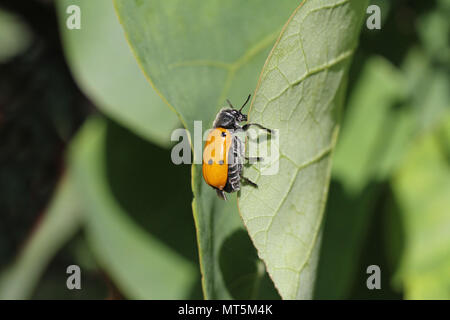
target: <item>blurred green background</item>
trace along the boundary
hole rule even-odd
[[[87,1],[0,0],[0,298],[69,299],[169,298],[202,299],[195,230],[191,210],[192,192],[189,166],[174,166],[170,160],[170,135],[173,129],[181,126],[175,114],[164,104],[145,79],[129,49],[110,0],[89,1],[82,13],[82,29],[73,33],[65,27],[67,5]],[[315,297],[321,299],[450,299],[450,0],[370,1],[382,8],[382,30],[363,29],[359,46],[352,63],[341,132],[334,159]],[[246,260],[256,261],[256,254],[244,232],[234,236],[249,244],[237,254],[223,250],[223,277],[233,279],[254,269],[234,273],[228,262],[247,268]],[[382,290],[367,290],[366,267],[379,264],[382,272]],[[82,268],[82,290],[68,290],[66,268],[74,263]],[[228,286],[231,296],[237,298],[249,297],[239,286]],[[264,279],[262,285],[271,286],[270,279]]]

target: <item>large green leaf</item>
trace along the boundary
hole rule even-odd
[[[447,117],[442,117],[441,125],[437,126],[429,133],[418,137],[412,147],[404,158],[404,162],[394,176],[392,183],[396,201],[399,208],[405,236],[404,248],[396,278],[403,286],[406,298],[413,299],[450,299],[450,228],[450,217],[449,213],[450,199],[450,117],[447,112]]]
[[[291,16],[264,67],[251,109],[250,117],[252,122],[260,123],[267,127],[280,130],[272,140],[272,148],[279,146],[279,155],[266,163],[253,165],[245,175],[259,184],[259,189],[243,186],[239,201],[242,217],[260,256],[265,262],[269,273],[282,297],[286,299],[312,298],[320,244],[322,224],[331,171],[331,154],[335,146],[339,125],[339,115],[345,91],[346,75],[350,60],[355,50],[367,2],[358,0],[305,1]],[[280,168],[277,174],[265,175],[272,166]]]
[[[112,0],[79,0],[75,1],[67,0],[57,0],[57,6],[60,23],[60,28],[66,56],[70,67],[75,79],[81,88],[103,112],[136,133],[161,146],[169,147],[170,143],[170,134],[179,122],[175,114],[169,110],[148,83],[138,66],[128,45],[114,10]],[[69,5],[79,5],[81,12],[81,30],[71,30],[66,27],[66,19],[70,16],[66,12]]]
[[[195,0],[188,3],[181,1],[155,1],[115,0],[117,11],[129,41],[141,66],[155,87],[165,99],[168,104],[176,110],[185,126],[193,133],[193,120],[202,120],[203,129],[209,128],[215,115],[227,97],[239,104],[255,87],[258,75],[270,48],[285,21],[299,2],[295,0],[277,2],[257,0],[243,1]],[[205,298],[226,298],[243,297],[239,292],[250,292],[247,298],[273,296],[273,287],[266,286],[264,266],[260,264],[248,238],[240,236],[242,228],[234,196],[226,203],[217,198],[214,191],[202,181],[201,170],[197,164],[192,167],[193,207],[196,225]],[[252,258],[239,260],[239,267],[234,274],[230,268],[236,268],[224,259],[231,256],[242,257],[247,253]]]
[[[163,185],[158,185],[160,174],[153,173],[156,166],[151,157],[159,159],[157,150],[148,149],[150,145],[126,135],[112,123],[108,124],[100,119],[91,119],[85,125],[71,147],[70,160],[72,172],[76,180],[76,185],[82,198],[85,212],[87,237],[100,266],[106,270],[120,290],[126,297],[138,299],[185,299],[190,297],[200,277],[192,253],[195,244],[193,228],[186,223],[186,218],[190,218],[190,212],[179,210],[179,206],[188,207],[189,201],[184,202],[180,192],[173,196]],[[120,173],[126,173],[138,188],[128,184],[126,178]],[[147,170],[140,165],[138,158],[147,160]],[[145,194],[145,198],[132,194],[137,190]],[[176,177],[168,174],[169,182],[176,183]],[[125,188],[129,189],[129,194],[123,195]],[[187,236],[183,229],[191,232]],[[168,201],[167,197],[171,198],[173,202]],[[144,182],[139,178],[145,177]],[[138,171],[131,171],[137,167]],[[140,185],[146,183],[147,187]]]

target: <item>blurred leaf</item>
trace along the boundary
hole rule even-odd
[[[27,26],[22,22],[20,18],[6,11],[0,9],[0,62],[3,62],[11,58],[20,53],[30,45],[31,40],[31,36],[30,31]]]
[[[421,48],[417,47],[412,47],[408,52],[403,61],[401,68],[404,75],[404,84],[405,92],[408,97],[412,97],[419,96],[423,95],[423,89],[424,79],[429,80],[428,75],[430,72],[430,59],[426,55]]]
[[[181,117],[186,128],[193,132],[193,120],[202,120],[203,126],[210,126],[219,108],[228,97],[233,101],[242,101],[256,85],[258,73],[282,25],[299,2],[294,0],[278,2],[257,0],[247,1],[203,1],[199,0],[191,1],[189,7],[181,0],[156,2],[132,0],[117,0],[115,4],[128,39],[142,67],[154,86]],[[202,181],[200,165],[192,165],[192,184],[194,195],[193,208],[197,231],[201,267],[203,276],[203,288],[205,297],[211,299],[227,299],[236,297],[236,286],[256,288],[256,280],[265,278],[255,254],[249,255],[255,259],[242,260],[246,265],[240,265],[241,274],[236,274],[222,268],[236,267],[219,261],[226,252],[234,252],[238,257],[249,248],[244,237],[237,237],[238,241],[231,241],[243,226],[239,218],[234,196],[226,203],[218,199],[214,191]],[[249,290],[245,292],[254,292],[247,298],[273,296],[273,288],[260,286],[260,292]],[[243,274],[249,269],[254,276]],[[196,136],[197,142],[200,146],[200,136]],[[201,160],[201,154],[194,157]],[[238,297],[244,298],[241,292]]]
[[[405,157],[403,164],[396,173],[392,182],[394,192],[405,230],[405,246],[396,278],[400,279],[405,291],[406,299],[450,299],[450,217],[449,213],[450,199],[450,116],[447,112],[447,116],[442,118],[442,124],[427,134],[419,136]]]
[[[450,108],[450,78],[448,73],[444,71],[436,71],[430,74],[429,81],[425,86],[426,91],[420,100],[416,101],[416,106],[418,109],[418,114],[417,116],[419,124],[419,130],[423,131],[427,131],[438,123],[439,123],[442,117]]]
[[[372,162],[377,162],[374,166],[375,175],[373,176],[374,180],[383,182],[388,180],[392,174],[401,163],[402,158],[407,151],[410,142],[416,133],[417,126],[416,115],[409,105],[408,107],[395,110],[391,110],[387,118],[385,119],[384,128],[380,136],[381,146],[378,144],[378,153],[375,153],[376,161]]]
[[[339,126],[338,122],[345,91],[348,65],[356,47],[367,1],[305,1],[291,16],[264,67],[251,109],[251,121],[279,131],[279,158],[273,160],[279,167],[278,173],[265,176],[265,171],[273,163],[253,165],[246,175],[259,185],[258,189],[248,186],[243,186],[239,204],[245,225],[282,298],[287,299],[312,298],[319,253],[323,216],[327,197],[331,167],[331,154],[335,146]]]
[[[44,215],[39,222],[23,250],[18,257],[16,262],[2,272],[0,280],[0,299],[28,299],[32,294],[34,288],[52,257],[64,244],[69,239],[73,236],[80,226],[81,220],[80,203],[79,198],[70,175],[66,175],[62,179],[53,199]]]
[[[333,168],[333,176],[340,180],[349,194],[356,194],[362,190],[377,172],[380,160],[385,155],[384,151],[390,140],[385,138],[386,126],[392,116],[392,107],[402,99],[402,81],[401,74],[383,58],[376,57],[368,60],[354,89],[349,101],[342,127],[342,132],[337,146]]]
[[[434,66],[432,62],[420,48],[412,48],[406,57],[402,67],[405,76],[405,80],[409,102],[408,102],[414,111],[415,115],[414,131],[418,133],[427,131],[434,127],[440,121],[443,114],[450,109],[450,93],[448,89],[450,86],[450,74],[444,69]]]
[[[344,119],[341,137],[337,145],[333,171],[334,183],[331,188],[326,218],[323,243],[319,269],[316,297],[323,299],[341,299],[349,297],[349,291],[355,282],[363,243],[371,224],[374,220],[373,214],[379,214],[379,199],[383,186],[376,183],[386,181],[399,166],[410,146],[412,138],[436,123],[445,111],[445,104],[447,92],[444,88],[447,81],[441,72],[436,72],[431,68],[429,59],[418,48],[411,48],[400,71],[380,57],[373,57],[367,61],[351,95]],[[403,230],[391,203],[388,226],[391,236],[387,242],[392,265],[396,265],[397,255],[401,252],[403,237]],[[330,281],[334,281],[333,287],[329,288]]]
[[[57,0],[57,6],[65,52],[73,75],[82,89],[103,112],[136,133],[163,147],[167,147],[171,144],[170,139],[171,132],[179,122],[175,114],[169,110],[151,87],[136,62],[123,34],[123,31],[115,14],[112,0],[79,0],[75,2],[68,0]],[[70,15],[66,13],[66,9],[71,3],[79,6],[81,10],[81,30],[71,30],[66,27],[66,20]]]
[[[437,0],[438,8],[439,9],[445,11],[446,13],[450,13],[450,0]]]
[[[72,146],[71,155],[72,168],[77,181],[77,186],[82,193],[85,204],[88,239],[96,256],[99,260],[99,264],[111,275],[117,285],[127,297],[137,299],[181,299],[188,298],[198,279],[197,271],[194,264],[153,235],[145,231],[141,226],[134,222],[114,196],[110,187],[107,174],[107,162],[108,156],[106,143],[108,128],[105,122],[100,119],[92,119],[84,127]],[[150,203],[160,201],[160,195],[150,193],[146,201]],[[176,236],[176,228],[171,231]]]
[[[404,96],[401,72],[382,57],[371,57],[365,64],[351,93],[344,117],[341,136],[337,144],[332,173],[333,177],[327,209],[322,248],[315,296],[320,299],[348,299],[360,266],[359,262],[367,233],[374,214],[381,187],[375,181],[385,180],[404,154],[406,142],[411,134],[413,120],[411,109],[395,108]],[[330,287],[331,282],[335,283]]]
[[[439,61],[445,63],[450,67],[450,26],[449,13],[442,9],[433,10],[426,14],[421,16],[418,20],[418,24],[417,29],[424,48],[429,55]]]

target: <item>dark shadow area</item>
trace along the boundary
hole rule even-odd
[[[162,241],[183,256],[196,263],[198,259],[196,247],[195,229],[192,215],[191,204],[192,199],[190,169],[190,165],[174,165],[171,160],[170,150],[165,150],[154,145],[137,136],[113,122],[109,120],[106,141],[106,170],[111,190],[116,199],[123,208],[138,225]]]
[[[420,42],[418,37],[417,28],[417,20],[420,16],[434,8],[436,5],[436,0],[425,1],[409,0],[396,0],[388,3],[389,10],[383,10],[383,6],[381,6],[382,21],[384,21],[380,30],[370,30],[363,25],[358,47],[354,55],[349,71],[349,80],[347,88],[347,98],[358,81],[363,67],[370,56],[377,55],[382,56],[399,68],[410,49]],[[371,0],[370,4],[382,5],[384,0]],[[344,109],[348,105],[344,103]]]
[[[380,55],[386,58],[396,66],[400,66],[409,49],[419,42],[417,30],[417,21],[420,16],[434,8],[437,5],[435,0],[422,1],[412,0],[396,0],[389,3],[389,10],[383,10],[383,1],[370,1],[371,3],[379,5],[382,9],[381,14],[384,21],[380,30],[370,30],[364,26],[362,30],[362,35],[360,39],[360,45],[358,50],[362,51],[366,55]]]
[[[190,291],[187,297],[187,299],[192,300],[203,300],[204,298],[202,289],[202,285],[200,277],[200,274],[197,282],[196,280]]]
[[[113,285],[110,279],[95,264],[95,260],[85,242],[85,235],[80,231],[76,236],[69,241],[53,258],[45,272],[40,279],[32,298],[33,299],[56,299],[60,300],[99,299],[116,299],[121,298],[119,291]],[[69,275],[66,272],[67,267],[74,264],[80,266],[81,270],[81,290],[69,290],[65,284]]]
[[[0,7],[22,18],[31,31],[31,40],[29,46],[12,58],[0,62],[0,265],[5,266],[16,256],[37,224],[51,197],[64,168],[63,154],[66,146],[91,109],[90,104],[80,91],[73,80],[63,55],[58,32],[58,27],[53,5],[35,1],[0,1]]]
[[[105,156],[106,162],[105,166],[109,185],[114,196],[118,203],[135,223],[178,253],[198,265],[198,258],[195,227],[191,207],[192,198],[190,169],[190,165],[173,165],[170,150],[166,150],[156,146],[137,136],[115,122],[108,121]],[[202,298],[199,273],[198,278],[198,286],[192,289],[191,298]]]
[[[382,185],[382,191],[377,201],[373,218],[370,224],[359,261],[359,265],[354,276],[355,280],[349,298],[352,299],[403,299],[402,293],[394,290],[392,284],[393,274],[401,256],[404,245],[404,231],[398,208],[393,200],[391,192],[387,183]],[[371,265],[378,265],[381,271],[381,289],[376,289],[368,290],[366,281],[371,274],[367,274],[367,267]],[[391,225],[389,231],[386,227],[386,218],[389,218]],[[386,238],[386,232],[394,236],[394,238]],[[390,205],[394,205],[393,209]]]
[[[375,184],[368,185],[360,194],[352,196],[346,193],[341,183],[334,178],[331,183],[327,205],[320,258],[315,290],[315,298],[320,299],[344,299],[348,297],[350,290],[355,279],[355,275],[359,266],[358,262],[361,254],[363,244],[366,238],[368,228],[373,216],[375,203],[379,192],[379,186]]]
[[[392,280],[403,252],[405,236],[399,209],[392,194],[388,183],[373,183],[366,187],[360,194],[351,196],[347,194],[338,180],[333,179],[331,183],[326,215],[318,273],[315,290],[315,299],[402,299],[402,293],[394,291]],[[369,290],[366,284],[367,278],[371,275],[366,273],[367,267],[371,265],[378,265],[381,270],[381,290]]]
[[[223,243],[220,250],[219,264],[225,284],[232,298],[237,299],[266,299],[280,299],[280,297],[267,273],[263,264],[259,259],[256,251],[246,231],[241,229],[231,234]]]
[[[406,233],[401,211],[400,207],[390,186],[386,184],[386,196],[385,194],[386,201],[383,213],[380,219],[380,223],[382,228],[382,232],[381,236],[383,240],[383,247],[385,250],[388,274],[393,274],[399,267],[405,249]]]

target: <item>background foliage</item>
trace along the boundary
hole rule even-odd
[[[196,227],[192,218],[192,184],[200,193],[201,179],[191,181],[191,168],[173,165],[170,160],[170,132],[183,122],[154,91],[140,69],[147,67],[138,54],[130,50],[111,1],[64,0],[31,2],[0,1],[0,298],[170,298],[280,298],[237,214],[235,198],[222,209],[214,209],[215,201],[203,198],[197,205]],[[340,134],[334,155],[314,297],[319,299],[362,298],[450,299],[450,184],[450,1],[370,1],[382,8],[382,30],[370,30],[363,27],[359,45],[351,64]],[[174,85],[162,95],[175,107],[181,105],[183,95],[188,97],[185,123],[199,117],[209,122],[226,97],[238,102],[255,88],[258,75],[279,31],[299,2],[285,1],[275,8],[230,2],[228,6],[212,0],[200,13],[172,2],[152,7],[154,26],[141,35],[163,43],[142,50],[165,49],[150,56],[157,58],[151,77]],[[197,239],[200,230],[213,234],[217,241],[199,245],[211,268],[202,292]],[[70,31],[65,28],[67,3],[79,4],[83,14],[82,30]],[[66,290],[66,266],[79,264],[83,271],[82,291]],[[366,287],[366,267],[372,264],[380,265],[382,272],[382,290],[369,291]],[[196,33],[198,43],[184,41],[186,29]],[[200,65],[222,60],[237,62],[211,68]],[[198,220],[199,206],[210,213],[208,217],[217,221]],[[220,38],[228,41],[210,46],[211,52],[201,49]],[[247,48],[256,48],[251,57],[238,55]],[[238,32],[230,28],[230,21],[242,27]],[[260,47],[253,45],[249,39],[262,39]],[[128,1],[117,1],[117,10],[121,9]],[[192,77],[190,85],[183,87],[186,77]],[[213,101],[214,107],[207,108],[204,101]],[[209,38],[207,34],[216,33],[222,36]],[[200,28],[185,28],[182,23]]]

